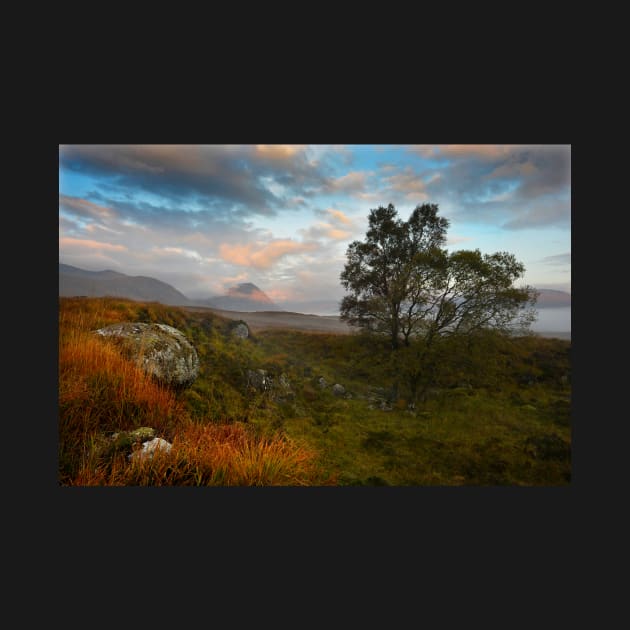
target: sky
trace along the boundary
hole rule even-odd
[[[353,241],[365,239],[370,209],[393,204],[404,221],[418,204],[435,203],[449,223],[447,250],[478,249],[484,254],[507,250],[526,266],[525,276],[516,284],[571,292],[571,145],[59,145],[59,262],[94,271],[110,269],[126,274],[151,276],[168,283],[192,299],[224,294],[228,288],[242,282],[253,282],[277,304],[340,300],[345,293],[338,279],[345,263],[347,246]]]

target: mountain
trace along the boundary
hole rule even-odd
[[[131,276],[111,270],[100,271],[94,272],[59,263],[59,296],[77,296],[100,297],[108,296],[117,297],[123,297],[139,301],[155,301],[169,305],[191,305],[191,300],[170,285],[154,278],[143,276]]]
[[[571,307],[571,294],[563,291],[544,289],[536,289],[540,294],[537,300],[536,307],[541,308],[564,307]]]
[[[59,296],[123,297],[139,301],[156,301],[164,304],[185,306],[198,305],[222,310],[246,312],[275,311],[286,311],[324,315],[338,315],[339,301],[327,300],[304,302],[284,302],[277,305],[260,289],[254,284],[249,282],[239,284],[228,289],[226,294],[203,299],[190,299],[171,285],[151,277],[143,276],[131,276],[111,270],[97,271],[90,271],[59,263]],[[539,309],[571,306],[571,294],[563,291],[544,289],[537,289],[540,293],[535,307]]]
[[[226,295],[212,297],[202,300],[196,300],[195,303],[217,309],[233,311],[249,312],[279,310],[279,308],[265,293],[252,283],[243,283],[229,288]]]

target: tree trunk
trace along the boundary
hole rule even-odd
[[[399,346],[399,322],[397,314],[395,309],[392,315],[391,330],[391,337],[392,347],[395,351]]]

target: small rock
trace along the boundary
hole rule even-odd
[[[143,443],[141,449],[132,452],[128,457],[129,461],[136,460],[152,459],[157,449],[167,453],[171,450],[172,446],[169,442],[161,438],[155,438]]]
[[[337,383],[333,385],[332,389],[332,393],[336,396],[343,396],[346,392],[345,388],[341,385]]]
[[[324,377],[320,377],[318,380],[318,385],[321,387],[319,388],[325,389],[327,386],[328,385]]]
[[[247,385],[259,391],[267,391],[271,389],[273,384],[273,379],[268,375],[266,370],[260,369],[255,370],[247,370]]]

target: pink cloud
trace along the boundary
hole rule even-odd
[[[277,160],[281,160],[293,157],[295,155],[305,149],[305,145],[256,145],[255,148],[256,153],[263,157]]]
[[[237,245],[221,244],[219,248],[220,255],[225,261],[242,266],[247,266],[262,269],[266,269],[270,267],[279,259],[287,255],[298,254],[313,250],[317,247],[314,243],[301,243],[287,239],[280,239],[266,244],[255,244]]]
[[[72,247],[76,247],[94,250],[123,251],[127,250],[126,246],[84,239],[79,239],[68,237],[64,237],[59,240],[60,248]]]
[[[335,220],[343,224],[348,226],[352,224],[352,220],[348,217],[341,211],[333,208],[328,208],[330,209],[326,209],[326,214],[327,213]]]
[[[422,195],[426,195],[425,188],[425,182],[415,173],[411,167],[407,167],[403,173],[398,174],[387,177],[385,180],[393,190],[406,193],[421,193]]]
[[[485,144],[453,144],[449,145],[418,145],[410,147],[411,151],[419,153],[425,157],[474,157],[482,159],[491,160],[508,156],[516,150],[524,148],[533,148],[525,145],[507,145]]]
[[[366,177],[370,173],[358,171],[353,171],[345,175],[331,181],[331,187],[335,190],[340,190],[348,192],[353,191],[361,191],[365,189],[366,183]]]
[[[113,217],[115,214],[111,208],[99,205],[84,199],[78,197],[74,197],[63,194],[59,194],[59,205],[75,214],[82,216],[87,216],[100,219]]]

